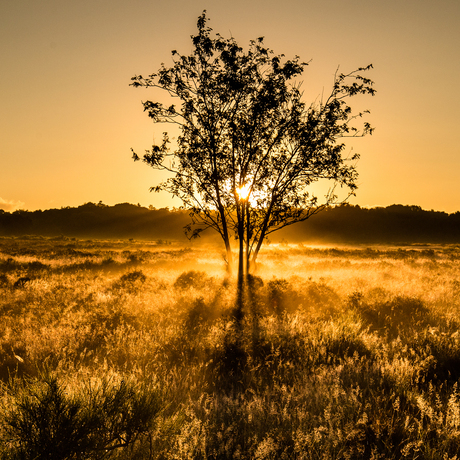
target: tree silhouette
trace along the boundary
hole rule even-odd
[[[193,51],[189,56],[173,51],[173,67],[161,66],[159,71],[145,78],[140,75],[133,76],[131,86],[161,88],[180,103],[170,105],[149,101],[143,102],[144,110],[154,122],[177,124],[181,130],[173,149],[169,150],[170,140],[166,131],[161,142],[143,155],[143,161],[155,169],[170,172],[170,178],[150,189],[154,191],[167,191],[180,198],[190,212],[192,220],[186,230],[190,237],[196,237],[205,229],[212,228],[220,234],[224,242],[230,268],[232,263],[232,237],[239,241],[239,258],[238,271],[241,276],[249,270],[250,261],[255,262],[261,247],[268,235],[296,222],[303,221],[327,206],[339,200],[333,191],[336,185],[344,186],[353,195],[356,188],[357,174],[354,163],[358,155],[348,158],[343,157],[344,144],[339,142],[340,138],[371,134],[373,129],[366,121],[358,130],[352,123],[364,113],[353,114],[346,100],[360,94],[374,94],[373,81],[362,76],[372,65],[345,74],[337,72],[329,97],[309,105],[302,101],[301,85],[297,80],[306,65],[298,56],[289,60],[264,46],[263,38],[251,41],[246,52],[232,38],[227,39],[213,34],[204,11],[197,21],[198,34],[192,37]],[[333,181],[330,191],[322,203],[308,189],[311,184],[322,179]],[[140,156],[133,151],[133,160],[140,160]]]

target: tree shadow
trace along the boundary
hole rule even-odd
[[[234,306],[231,312],[229,326],[225,333],[222,346],[216,351],[213,357],[213,385],[215,390],[226,392],[242,392],[247,388],[250,364],[253,360],[253,356],[257,353],[257,349],[260,341],[260,328],[259,323],[261,315],[262,303],[261,289],[264,284],[261,278],[250,275],[238,279]]]

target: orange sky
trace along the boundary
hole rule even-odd
[[[460,149],[458,141],[460,94],[460,2],[456,0],[388,0],[384,1],[354,0],[235,0],[228,2],[217,0],[73,0],[1,0],[0,7],[1,104],[0,109],[0,208],[29,210],[77,206],[89,201],[111,204],[127,202],[158,207],[181,205],[166,195],[150,194],[148,188],[157,182],[157,174],[146,166],[131,160],[130,147],[141,153],[165,127],[155,127],[142,111],[141,100],[155,99],[154,91],[128,87],[132,75],[156,72],[161,62],[171,63],[170,51],[176,49],[186,55],[191,49],[190,35],[194,33],[197,18],[205,8],[212,28],[224,36],[232,35],[244,47],[250,39],[265,36],[266,45],[288,57],[298,55],[305,61],[313,60],[304,73],[304,91],[311,99],[329,90],[337,65],[344,72],[373,62],[374,70],[368,75],[376,81],[377,95],[362,102],[372,113],[369,121],[377,128],[373,136],[353,141],[353,150],[361,154],[359,188],[352,203],[364,206],[387,206],[395,203],[419,205],[423,208],[454,212],[460,210]]]

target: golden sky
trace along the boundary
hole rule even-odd
[[[195,33],[197,16],[206,8],[212,29],[226,37],[231,35],[244,47],[250,39],[265,36],[266,45],[290,58],[297,54],[305,61],[311,61],[304,74],[304,94],[311,100],[330,89],[337,66],[344,72],[372,63],[375,69],[367,75],[376,81],[377,96],[357,101],[372,112],[369,120],[376,130],[373,136],[352,140],[353,151],[361,153],[358,169],[360,174],[357,195],[351,202],[366,207],[405,204],[449,212],[460,211],[460,149],[458,139],[460,124],[460,0],[234,0],[230,1],[216,0],[0,0],[0,76],[1,94],[0,117],[0,208],[11,210],[19,208],[32,210],[76,206],[89,201],[112,205],[123,202],[160,207],[181,205],[166,195],[150,194],[148,188],[157,183],[158,175],[144,164],[132,162],[130,148],[142,153],[165,128],[154,126],[142,110],[141,100],[155,99],[155,91],[129,87],[130,79],[135,74],[146,75],[157,70],[161,62],[171,63],[170,51],[176,49],[186,55],[191,49],[190,35]]]

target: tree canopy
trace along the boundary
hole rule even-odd
[[[142,156],[143,161],[155,169],[170,172],[169,178],[151,189],[167,191],[181,199],[185,207],[190,210],[192,221],[187,230],[191,238],[209,227],[216,230],[224,241],[230,266],[232,262],[232,239],[239,240],[239,273],[248,270],[250,260],[255,261],[263,243],[269,234],[294,223],[303,221],[338,199],[334,192],[335,185],[345,187],[351,195],[355,193],[357,176],[355,164],[358,156],[345,157],[343,138],[372,134],[373,128],[364,119],[358,128],[354,122],[365,113],[354,113],[347,101],[360,93],[374,95],[373,81],[363,75],[372,65],[346,73],[337,72],[329,95],[309,105],[303,101],[302,87],[298,79],[307,65],[297,56],[288,60],[265,46],[263,37],[251,41],[246,51],[233,39],[213,34],[204,11],[197,21],[197,34],[192,36],[193,50],[189,56],[172,50],[173,63],[170,68],[162,64],[159,71],[146,77],[137,75],[132,78],[132,87],[157,88],[167,92],[173,98],[171,106],[148,100],[143,103],[144,109],[155,123],[171,123],[179,126],[180,134],[173,146],[166,131],[160,144],[155,145]],[[311,192],[310,186],[321,179],[332,180],[332,187],[322,202]],[[139,156],[133,150],[133,159],[140,160]]]

